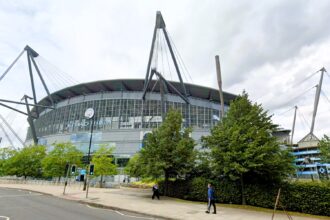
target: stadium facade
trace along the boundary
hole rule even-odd
[[[143,141],[147,133],[149,133],[155,128],[159,127],[163,120],[161,104],[163,101],[165,114],[171,108],[179,110],[182,114],[183,118],[183,127],[193,127],[192,137],[197,141],[197,147],[200,146],[200,138],[204,135],[208,135],[212,127],[220,120],[219,115],[220,108],[219,91],[215,89],[185,83],[185,88],[188,95],[189,103],[186,103],[176,92],[183,90],[179,82],[171,82],[173,88],[169,87],[166,94],[161,95],[161,87],[157,81],[152,80],[149,85],[154,89],[150,92],[146,93],[145,99],[142,100],[144,84],[144,80],[140,79],[120,79],[116,80],[107,80],[80,84],[57,91],[51,95],[56,104],[54,109],[47,108],[38,110],[40,113],[39,118],[35,119],[34,122],[39,144],[43,144],[50,147],[57,142],[71,142],[87,154],[91,131],[91,119],[86,119],[84,115],[86,109],[93,108],[95,112],[91,152],[97,150],[100,145],[105,144],[115,147],[114,154],[118,164],[126,163],[128,159],[143,147]],[[232,94],[224,92],[224,96],[225,112],[228,108],[229,104],[236,96]],[[50,105],[50,100],[46,97],[38,103],[45,106]],[[27,134],[27,142],[33,143],[30,127]]]

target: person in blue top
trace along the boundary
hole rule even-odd
[[[216,214],[215,196],[215,191],[212,185],[209,182],[208,187],[208,204],[206,213],[210,213],[211,205],[213,205],[214,212],[212,213],[215,214]]]

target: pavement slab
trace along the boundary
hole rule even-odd
[[[117,210],[127,211],[137,213],[144,214],[158,218],[172,219],[207,220],[223,219],[226,220],[271,220],[272,214],[271,212],[248,210],[247,209],[233,208],[217,204],[217,214],[209,214],[205,213],[206,208],[206,204],[175,199],[176,198],[163,197],[159,200],[152,200],[151,197],[152,193],[151,189],[140,189],[124,187],[117,189],[113,189],[89,188],[89,195],[86,199],[86,192],[82,190],[82,185],[68,185],[65,196],[63,193],[63,186],[59,185],[15,184],[0,183],[0,187],[7,188],[14,188],[28,190],[52,195],[61,198],[77,201],[95,206],[109,208]],[[316,216],[292,216],[294,220],[319,220],[320,218]],[[284,213],[276,213],[274,220],[287,220],[288,218]],[[330,219],[330,217],[322,217],[321,219]]]

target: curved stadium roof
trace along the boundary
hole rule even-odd
[[[55,103],[57,103],[69,98],[77,96],[103,92],[122,91],[127,91],[131,92],[136,91],[142,92],[144,84],[144,79],[116,79],[114,80],[104,80],[92,82],[84,83],[62,89],[51,94],[52,97]],[[186,88],[188,96],[194,97],[206,100],[212,100],[210,101],[220,102],[219,94],[218,90],[210,88],[192,84],[185,83]],[[229,104],[230,100],[232,100],[237,96],[229,93],[224,92],[224,100],[225,104]],[[155,87],[152,92],[160,92],[159,82],[158,84],[156,80],[150,82],[149,88],[153,88],[155,83],[156,83]],[[179,82],[169,81],[175,88],[183,94],[183,92]],[[44,105],[51,105],[50,101],[47,96],[38,103]],[[174,90],[168,87],[168,93],[172,94],[176,94]]]

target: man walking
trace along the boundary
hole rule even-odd
[[[207,206],[208,210],[207,209],[206,213],[210,213],[211,205],[213,205],[214,212],[212,213],[215,214],[216,214],[215,196],[215,192],[213,187],[209,182],[208,187],[208,208]]]

